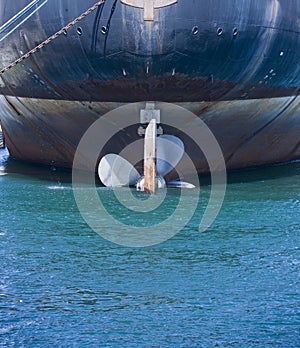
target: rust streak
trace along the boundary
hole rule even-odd
[[[152,119],[148,126],[146,130],[145,136],[144,153],[144,188],[147,193],[154,194],[156,191],[156,135],[157,137],[156,123],[155,119]]]
[[[62,91],[57,85],[51,82],[48,78],[43,72],[40,68],[34,57],[31,55],[29,58],[32,64],[36,70],[39,74],[54,91],[58,96],[64,98],[68,99],[70,97]],[[30,49],[28,39],[26,35],[22,30],[21,32],[21,36],[22,38],[27,51],[31,50]]]
[[[286,110],[288,110],[295,101],[297,98],[297,96],[295,96],[278,114],[265,124],[247,138],[237,145],[235,149],[226,159],[226,163],[229,163],[235,155],[238,150],[239,149],[243,147],[244,147],[256,137],[264,130],[277,120]]]

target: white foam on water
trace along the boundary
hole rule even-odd
[[[56,185],[52,186],[48,186],[47,188],[51,190],[70,190],[71,188],[71,187]]]

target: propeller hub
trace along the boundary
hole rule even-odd
[[[162,189],[166,187],[166,182],[162,176],[158,175],[156,177],[156,186],[158,189]],[[144,175],[137,180],[136,187],[137,191],[141,191],[141,192],[145,191],[144,183],[145,179]]]

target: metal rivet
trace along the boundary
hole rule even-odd
[[[83,32],[81,27],[78,27],[77,30],[78,35],[82,35]]]
[[[220,36],[223,34],[223,29],[219,27],[217,30],[217,35]]]
[[[237,36],[238,32],[238,28],[235,27],[233,30],[233,36]]]

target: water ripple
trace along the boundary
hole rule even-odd
[[[228,185],[225,203],[218,218],[210,230],[205,233],[198,233],[198,219],[194,219],[177,235],[165,243],[152,247],[139,249],[119,247],[104,240],[88,228],[78,212],[68,180],[63,181],[55,175],[49,179],[35,168],[34,175],[15,175],[16,168],[6,168],[8,175],[1,177],[0,204],[1,223],[0,236],[0,347],[174,347],[295,347],[299,346],[300,240],[300,219],[299,208],[300,196],[298,162],[295,169],[280,168],[268,175],[260,172],[245,179],[243,174]],[[102,228],[111,230],[111,226],[103,224]]]

